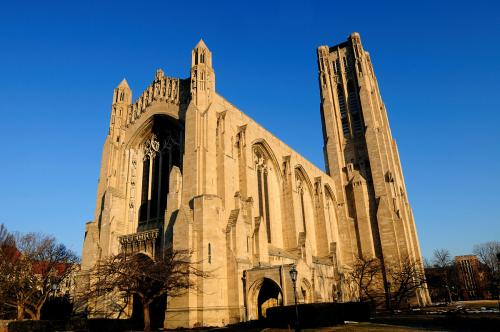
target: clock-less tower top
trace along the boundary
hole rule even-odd
[[[407,196],[405,184],[396,143],[392,136],[386,111],[374,72],[369,53],[364,50],[358,33],[352,33],[346,41],[334,46],[320,46],[317,51],[318,59],[325,160],[327,173],[335,180],[337,196],[341,201],[347,214],[355,223],[356,241],[353,241],[352,254],[358,257],[379,258],[385,270],[401,264],[406,260],[421,264],[422,258],[412,212]],[[419,302],[428,303],[428,293],[422,291],[419,295]]]

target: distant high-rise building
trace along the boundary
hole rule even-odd
[[[466,300],[483,299],[488,297],[488,293],[486,283],[486,278],[484,268],[483,269],[476,255],[463,255],[455,257],[455,264],[458,280],[459,289],[457,290],[459,298],[462,300]]]

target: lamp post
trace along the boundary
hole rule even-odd
[[[293,285],[294,292],[295,308],[296,319],[295,326],[295,330],[296,332],[300,332],[299,318],[298,311],[297,298],[296,287],[297,275],[298,273],[294,264],[292,267],[289,272],[290,274]]]
[[[246,290],[246,282],[247,280],[246,275],[246,271],[243,271],[243,277],[241,278],[243,285],[243,297],[244,301],[245,317],[245,321],[249,320],[248,319],[247,299]]]

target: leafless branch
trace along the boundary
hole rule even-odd
[[[54,237],[34,233],[18,234],[14,237],[8,236],[8,244],[2,246],[0,264],[0,293],[6,307],[15,307],[17,311],[17,319],[24,319],[26,314],[33,319],[40,319],[42,307],[50,295],[54,293],[71,272],[74,265],[77,261],[77,256],[63,245],[58,243]]]

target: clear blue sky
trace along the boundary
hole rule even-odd
[[[434,248],[448,248],[455,255],[469,253],[475,243],[500,239],[500,83],[500,6],[498,1],[367,1],[281,1],[156,1],[9,1],[2,4],[0,11],[0,220],[12,231],[39,231],[52,234],[77,252],[81,251],[85,222],[93,218],[102,144],[107,133],[113,89],[125,76],[136,96],[150,83],[157,68],[163,68],[168,76],[189,76],[190,52],[201,36],[213,52],[218,92],[318,166],[324,168],[315,49],[320,45],[341,43],[353,30],[360,33],[365,49],[370,51],[395,138],[398,142],[410,201],[413,207],[424,256],[430,256]]]

